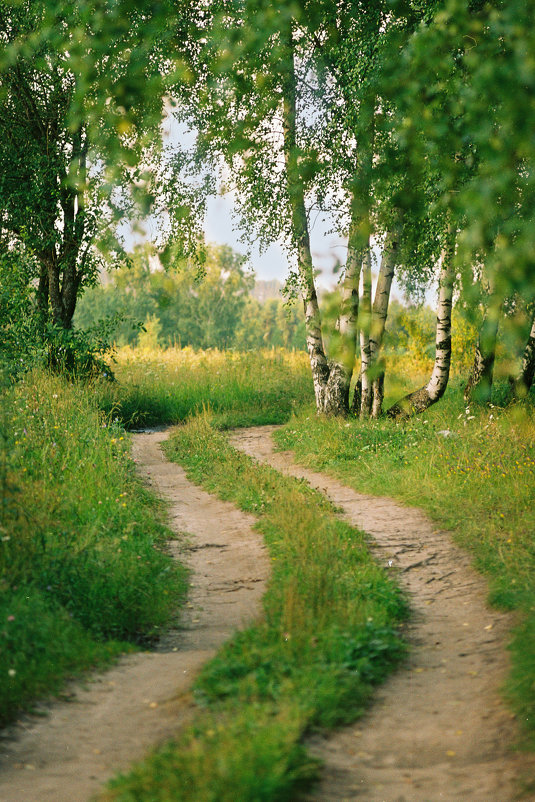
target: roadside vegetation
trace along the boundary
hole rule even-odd
[[[58,690],[65,679],[82,670],[102,665],[119,653],[153,641],[176,608],[186,589],[186,572],[164,552],[169,532],[164,525],[164,511],[161,503],[148,493],[136,476],[134,463],[129,454],[127,435],[121,427],[99,411],[87,387],[35,371],[4,392],[0,400],[1,457],[0,462],[0,723],[6,723],[38,698]]]
[[[304,483],[282,475],[234,450],[204,415],[177,429],[167,447],[168,456],[184,466],[190,479],[256,516],[270,553],[273,571],[264,600],[264,616],[257,624],[233,636],[206,666],[194,686],[199,712],[191,727],[176,741],[161,748],[126,776],[116,780],[102,799],[127,801],[184,799],[210,802],[295,799],[298,786],[315,775],[317,768],[301,746],[303,735],[315,727],[329,727],[356,719],[365,709],[373,688],[401,659],[406,651],[398,628],[408,612],[401,592],[370,555],[365,535],[339,519],[329,503]]]

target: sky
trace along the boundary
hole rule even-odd
[[[333,266],[346,261],[346,240],[329,233],[332,223],[317,216],[311,222],[310,236],[314,264],[318,272],[318,284],[328,289],[336,283],[336,278],[333,274]],[[248,249],[240,240],[243,234],[233,217],[233,201],[232,192],[224,195],[211,196],[208,201],[204,228],[207,241],[217,244],[227,244],[244,255]],[[250,266],[260,280],[278,279],[283,284],[288,275],[290,266],[283,248],[277,243],[273,243],[268,249],[261,252],[257,246],[250,251]],[[164,113],[163,128],[164,144],[170,153],[175,146],[186,150],[193,146],[195,139],[195,133],[177,120],[173,115],[171,107],[167,106]],[[145,239],[156,238],[157,233],[151,220],[147,220],[144,225],[146,232],[145,236],[133,235],[126,225],[122,230],[128,247]]]
[[[337,284],[337,276],[332,272],[335,266],[345,263],[347,250],[347,239],[332,233],[332,221],[323,217],[320,213],[310,220],[310,238],[313,261],[317,274],[317,284],[319,288],[330,289]],[[236,220],[233,215],[233,201],[232,192],[224,195],[212,196],[208,199],[204,228],[207,241],[217,244],[228,244],[239,253],[246,254],[247,248],[240,240],[245,232],[239,228]],[[253,247],[249,254],[250,266],[259,280],[267,280],[276,279],[283,284],[288,276],[290,267],[286,254],[282,246],[275,242],[261,252],[259,247]],[[192,145],[196,135],[175,120],[169,108],[164,119],[163,128],[164,141],[170,150],[174,147],[188,148]],[[146,239],[156,238],[157,230],[151,230],[153,225],[150,220],[145,222],[146,236],[134,235],[127,228],[123,229],[127,247]],[[391,297],[401,300],[404,294],[394,280]],[[380,252],[376,252],[376,259],[380,256]]]
[[[337,281],[333,273],[333,267],[340,262],[345,262],[346,252],[346,244],[344,239],[329,233],[329,224],[318,216],[313,222],[311,228],[311,246],[314,263],[319,272],[318,283],[325,287],[330,287]],[[206,240],[220,244],[228,244],[237,251],[244,253],[246,249],[240,241],[241,232],[233,219],[233,203],[231,195],[211,197],[208,204],[205,225]],[[282,284],[289,273],[289,264],[283,248],[277,243],[273,243],[267,250],[261,253],[258,247],[253,249],[250,256],[251,266],[259,280],[278,279]]]

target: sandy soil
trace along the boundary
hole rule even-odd
[[[511,751],[517,735],[517,724],[500,697],[500,688],[508,671],[507,640],[513,619],[486,606],[486,581],[471,568],[469,557],[454,545],[447,532],[437,530],[422,512],[387,499],[360,494],[332,478],[295,465],[290,452],[275,453],[270,435],[274,427],[260,427],[233,433],[232,444],[281,471],[305,479],[343,509],[348,520],[372,536],[377,559],[392,570],[410,596],[413,615],[408,632],[411,648],[409,661],[377,691],[376,700],[367,715],[356,724],[326,737],[315,736],[308,745],[325,763],[321,781],[308,798],[316,802],[340,802],[359,799],[368,802],[509,802],[516,799],[521,779],[535,776],[534,759]]]
[[[150,747],[171,736],[188,720],[193,708],[188,692],[196,672],[232,632],[258,615],[268,567],[268,560],[260,536],[251,529],[254,519],[191,484],[179,466],[164,459],[159,443],[167,436],[164,431],[135,435],[134,452],[141,471],[156,491],[170,502],[170,525],[181,536],[170,546],[192,569],[190,594],[187,607],[179,622],[162,640],[156,652],[140,653],[123,658],[113,669],[71,686],[68,691],[68,700],[41,707],[47,717],[26,716],[2,734],[0,740],[0,802],[86,802],[108,778],[144,755]]]

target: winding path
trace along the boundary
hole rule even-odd
[[[182,468],[164,458],[160,445],[167,436],[166,431],[134,435],[133,452],[141,472],[156,491],[170,503],[170,525],[180,536],[170,547],[192,570],[188,603],[178,625],[163,638],[156,652],[135,654],[125,657],[111,670],[88,679],[85,686],[73,684],[69,692],[70,701],[58,702],[43,707],[47,717],[26,716],[2,735],[0,742],[0,802],[85,802],[117,771],[127,769],[131,762],[142,758],[151,747],[173,736],[188,720],[194,708],[187,695],[193,679],[201,666],[236,629],[256,617],[260,611],[260,602],[269,568],[261,536],[251,529],[255,519],[188,482]]]
[[[326,763],[321,782],[308,798],[316,802],[342,802],[349,799],[370,802],[510,802],[515,799],[522,777],[534,779],[535,765],[533,758],[511,751],[517,734],[516,722],[501,700],[500,689],[508,670],[507,640],[513,618],[486,606],[487,587],[484,579],[471,568],[469,557],[452,543],[449,534],[436,529],[422,512],[387,499],[360,494],[330,477],[295,465],[291,452],[275,452],[270,434],[277,427],[261,427],[235,432],[230,440],[235,447],[287,474],[306,479],[312,486],[324,492],[343,511],[346,518],[373,538],[376,558],[392,569],[409,595],[413,614],[408,633],[411,649],[409,661],[377,691],[374,703],[367,715],[356,724],[325,737],[315,736],[308,745]]]
[[[389,500],[359,494],[331,478],[295,465],[289,452],[275,453],[270,435],[275,427],[261,427],[233,433],[232,444],[283,472],[303,478],[329,496],[351,522],[369,534],[378,560],[391,567],[410,595],[413,615],[408,631],[412,647],[408,663],[378,689],[374,705],[359,723],[328,736],[314,736],[307,744],[325,763],[322,779],[309,796],[309,802],[438,802],[513,802],[521,775],[535,771],[533,758],[512,753],[511,747],[517,734],[516,723],[502,702],[499,691],[508,669],[506,645],[512,619],[486,607],[486,582],[471,568],[469,558],[452,544],[448,534],[435,529],[422,513]],[[188,693],[195,673],[233,631],[256,617],[269,568],[267,556],[258,534],[251,528],[255,519],[189,483],[181,467],[164,459],[160,447],[165,431],[136,435],[133,449],[141,471],[156,491],[170,502],[170,523],[180,537],[170,547],[188,561],[192,571],[189,601],[179,624],[163,638],[156,652],[135,654],[122,659],[116,667],[70,689],[70,701],[50,704],[46,719],[27,715],[0,739],[0,802],[86,802],[109,777],[144,755],[149,748],[177,733],[194,710]]]

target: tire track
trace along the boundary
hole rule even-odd
[[[312,802],[341,802],[348,799],[369,802],[509,802],[516,798],[523,777],[532,778],[535,768],[533,757],[512,752],[517,732],[516,721],[501,699],[500,688],[510,668],[506,648],[513,617],[489,608],[486,603],[487,589],[484,579],[472,569],[468,555],[455,546],[447,532],[437,530],[420,510],[404,507],[390,499],[359,494],[333,478],[296,465],[290,452],[275,452],[271,436],[275,426],[235,431],[231,437],[232,445],[284,473],[304,479],[327,495],[351,523],[370,535],[377,560],[396,573],[399,583],[408,591],[413,615],[407,631],[411,647],[409,661],[377,691],[375,703],[362,720],[329,736],[314,736],[309,742],[310,750],[325,762],[322,780],[308,799]]]
[[[170,527],[181,537],[170,543],[171,551],[191,568],[188,602],[175,626],[162,638],[155,652],[139,653],[122,658],[114,668],[72,685],[68,692],[69,700],[40,706],[46,718],[28,715],[3,733],[0,740],[0,802],[86,802],[112,776],[146,754],[147,750],[175,735],[191,718],[193,706],[188,693],[196,673],[236,629],[253,620],[261,611],[260,602],[269,567],[261,536],[252,530],[255,519],[189,483],[181,466],[166,460],[160,447],[168,432],[159,431],[134,435],[133,450],[140,472],[155,491],[169,502]]]

